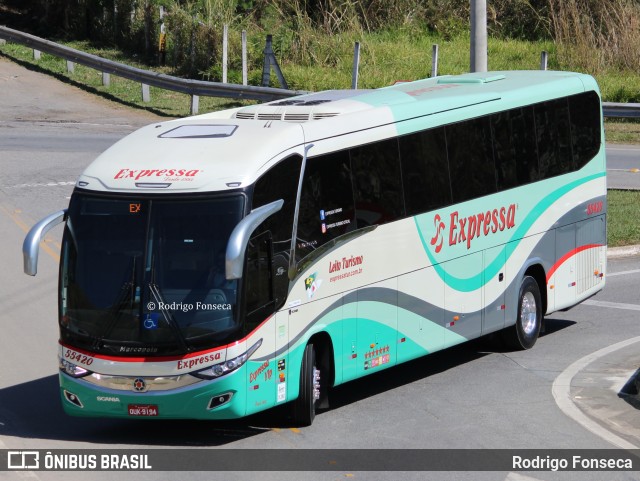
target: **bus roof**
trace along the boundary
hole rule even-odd
[[[590,90],[599,90],[592,77],[579,73],[547,71],[504,71],[447,76],[402,83],[376,90],[336,90],[313,93],[268,103],[153,124],[138,130],[115,144],[101,155],[87,168],[78,181],[77,186],[92,190],[122,192],[200,192],[223,191],[249,185],[285,154],[301,153],[305,143],[317,143],[308,155],[318,155],[328,150],[336,150],[455,121]]]

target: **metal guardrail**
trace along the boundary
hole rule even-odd
[[[179,78],[165,74],[148,71],[122,64],[90,54],[0,25],[0,38],[27,46],[39,51],[45,52],[72,62],[78,63],[102,72],[115,75],[141,83],[143,87],[143,98],[146,85],[148,97],[148,85],[163,89],[175,91],[195,96],[205,96],[268,101],[291,97],[305,93],[304,91],[294,91],[277,88],[239,85]],[[192,112],[194,104],[192,97]]]
[[[640,103],[615,103],[603,102],[603,115],[606,117],[623,118],[627,118],[640,119]]]
[[[296,91],[267,87],[250,86],[185,79],[140,69],[122,64],[51,42],[47,40],[6,27],[0,25],[0,38],[27,46],[65,59],[69,62],[76,62],[107,74],[112,74],[138,82],[142,83],[143,99],[148,98],[148,85],[192,95],[191,109],[193,114],[197,113],[198,96],[203,96],[270,101],[307,93],[303,91]],[[603,113],[604,117],[640,119],[640,103],[615,103],[603,102]]]

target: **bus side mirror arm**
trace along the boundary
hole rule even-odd
[[[241,278],[243,273],[244,258],[248,242],[252,233],[262,222],[272,215],[281,210],[285,200],[280,199],[269,204],[257,208],[251,211],[246,217],[242,219],[234,229],[230,236],[226,251],[225,265],[226,279],[231,280]]]
[[[34,225],[30,230],[25,238],[22,248],[23,254],[23,264],[24,273],[31,276],[37,275],[37,267],[39,251],[39,244],[50,229],[63,222],[67,213],[67,209],[65,209],[51,214]]]

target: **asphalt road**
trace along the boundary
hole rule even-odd
[[[607,162],[608,188],[640,190],[640,146],[636,145],[609,145],[607,148]]]
[[[0,299],[0,449],[46,449],[155,448],[226,449],[417,448],[609,449],[621,441],[640,447],[640,416],[617,392],[640,365],[638,342],[620,348],[618,344],[640,336],[640,267],[638,257],[610,260],[607,288],[590,301],[567,312],[549,315],[546,332],[531,351],[507,352],[481,342],[467,344],[340,386],[331,397],[332,409],[318,415],[312,427],[305,429],[286,428],[280,412],[269,412],[242,421],[222,423],[167,421],[155,422],[67,418],[62,412],[57,389],[57,266],[61,227],[54,229],[41,252],[38,277],[23,276],[20,247],[27,228],[48,213],[66,207],[76,177],[97,154],[137,126],[156,120],[150,115],[129,112],[48,79],[30,80],[35,75],[0,61],[0,91],[8,92],[1,82],[12,82],[19,93],[10,98],[0,92]],[[485,472],[397,473],[351,471],[287,473],[198,472],[196,466],[189,473],[127,473],[127,479],[146,480],[218,480],[252,479],[281,480],[394,479],[507,480],[638,480],[637,472]],[[0,473],[0,479],[88,480],[87,473],[46,472]],[[91,473],[90,479],[121,480],[123,473]],[[46,84],[35,99],[27,86]],[[576,411],[587,418],[573,417]],[[563,402],[562,386],[567,387]]]

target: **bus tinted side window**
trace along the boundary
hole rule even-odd
[[[576,169],[580,169],[590,160],[596,155],[601,145],[601,123],[600,115],[601,111],[599,97],[594,91],[569,97],[569,105],[571,120],[571,134],[575,166]]]
[[[451,193],[444,127],[439,127],[398,138],[402,163],[402,173],[407,215],[415,215],[436,208],[451,204]]]
[[[491,131],[488,117],[481,117],[449,125],[445,127],[447,143],[447,148],[452,188],[453,202],[460,202],[497,192],[495,167],[493,156]]]
[[[389,222],[404,217],[404,204],[398,145],[397,139],[391,139],[350,149],[353,189],[356,213],[357,228]]]
[[[491,123],[494,142],[494,150],[497,174],[498,190],[500,191],[526,184],[538,180],[538,160],[536,144],[533,111],[533,107],[525,107],[497,113],[491,116]]]
[[[308,159],[304,174],[301,196],[296,246],[296,261],[300,260],[327,242],[339,236],[356,228],[350,166],[349,151],[346,150]]]
[[[537,143],[539,158],[540,179],[544,179],[574,171],[571,143],[568,103],[567,97],[538,104],[534,106]]]
[[[574,171],[586,164],[597,152],[600,146],[600,103],[596,92],[589,92],[472,119],[309,159],[304,175],[296,249],[297,262],[325,243],[357,228],[394,221],[407,215],[413,215]]]
[[[252,208],[260,207],[279,199],[284,199],[284,204],[281,210],[267,219],[258,229],[255,233],[270,231],[272,236],[273,254],[274,292],[277,309],[284,301],[288,292],[288,278],[287,273],[290,253],[293,222],[301,164],[301,157],[296,155],[286,158],[263,175],[256,183],[253,196]]]

